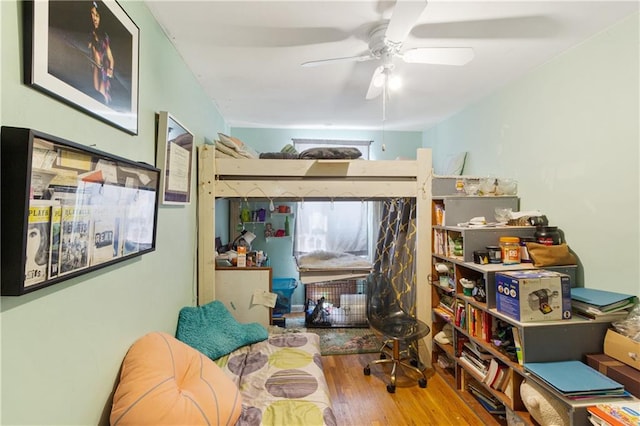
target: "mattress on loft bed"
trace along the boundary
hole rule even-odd
[[[371,272],[372,264],[369,260],[347,253],[327,251],[314,251],[297,257],[296,259],[300,280],[304,284],[308,284],[322,282],[360,278],[365,277]]]

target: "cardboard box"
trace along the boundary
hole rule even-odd
[[[498,311],[521,322],[531,322],[571,319],[571,290],[570,279],[568,275],[552,271],[542,270],[524,270],[522,271],[512,271],[496,273],[496,307]]]
[[[636,369],[640,370],[640,342],[635,341],[630,338],[618,333],[610,328],[605,335],[604,346],[604,352],[611,357],[616,359]]]
[[[635,396],[640,398],[640,371],[621,362],[605,354],[590,354],[586,356],[587,364],[591,367],[615,381],[623,385],[628,392]]]

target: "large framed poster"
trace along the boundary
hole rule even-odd
[[[2,126],[1,134],[1,257],[2,273],[1,296],[21,295],[106,266],[155,250],[160,171],[151,165],[132,161],[34,130]]]
[[[24,61],[25,83],[99,119],[132,134],[138,134],[139,29],[118,3],[112,0],[80,1],[37,0],[24,2],[24,30],[25,48]]]

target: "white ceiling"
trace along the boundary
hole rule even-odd
[[[387,103],[383,128],[383,97],[365,100],[371,77],[380,61],[330,63],[315,67],[300,67],[303,62],[331,58],[368,54],[368,33],[378,24],[390,18],[396,2],[363,0],[215,1],[181,1],[147,0],[146,4],[227,122],[232,127],[373,129],[421,131],[517,78],[638,10],[638,1],[630,1],[430,1],[403,45],[402,51],[414,47],[473,47],[475,58],[465,66],[407,64],[397,59],[395,73],[402,76],[404,83],[401,92],[392,93]]]

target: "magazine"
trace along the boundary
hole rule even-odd
[[[49,247],[50,230],[51,208],[51,202],[42,200],[30,200],[26,244],[25,269],[25,277],[24,286],[27,287],[42,282],[46,280],[49,261],[50,245]]]
[[[61,227],[60,256],[60,262],[59,275],[61,275],[85,268],[89,265],[89,233],[91,229],[91,209],[87,206],[62,206]]]
[[[49,279],[58,276],[59,272],[60,244],[61,228],[62,206],[56,203],[52,207],[51,213],[50,242],[49,265]]]

